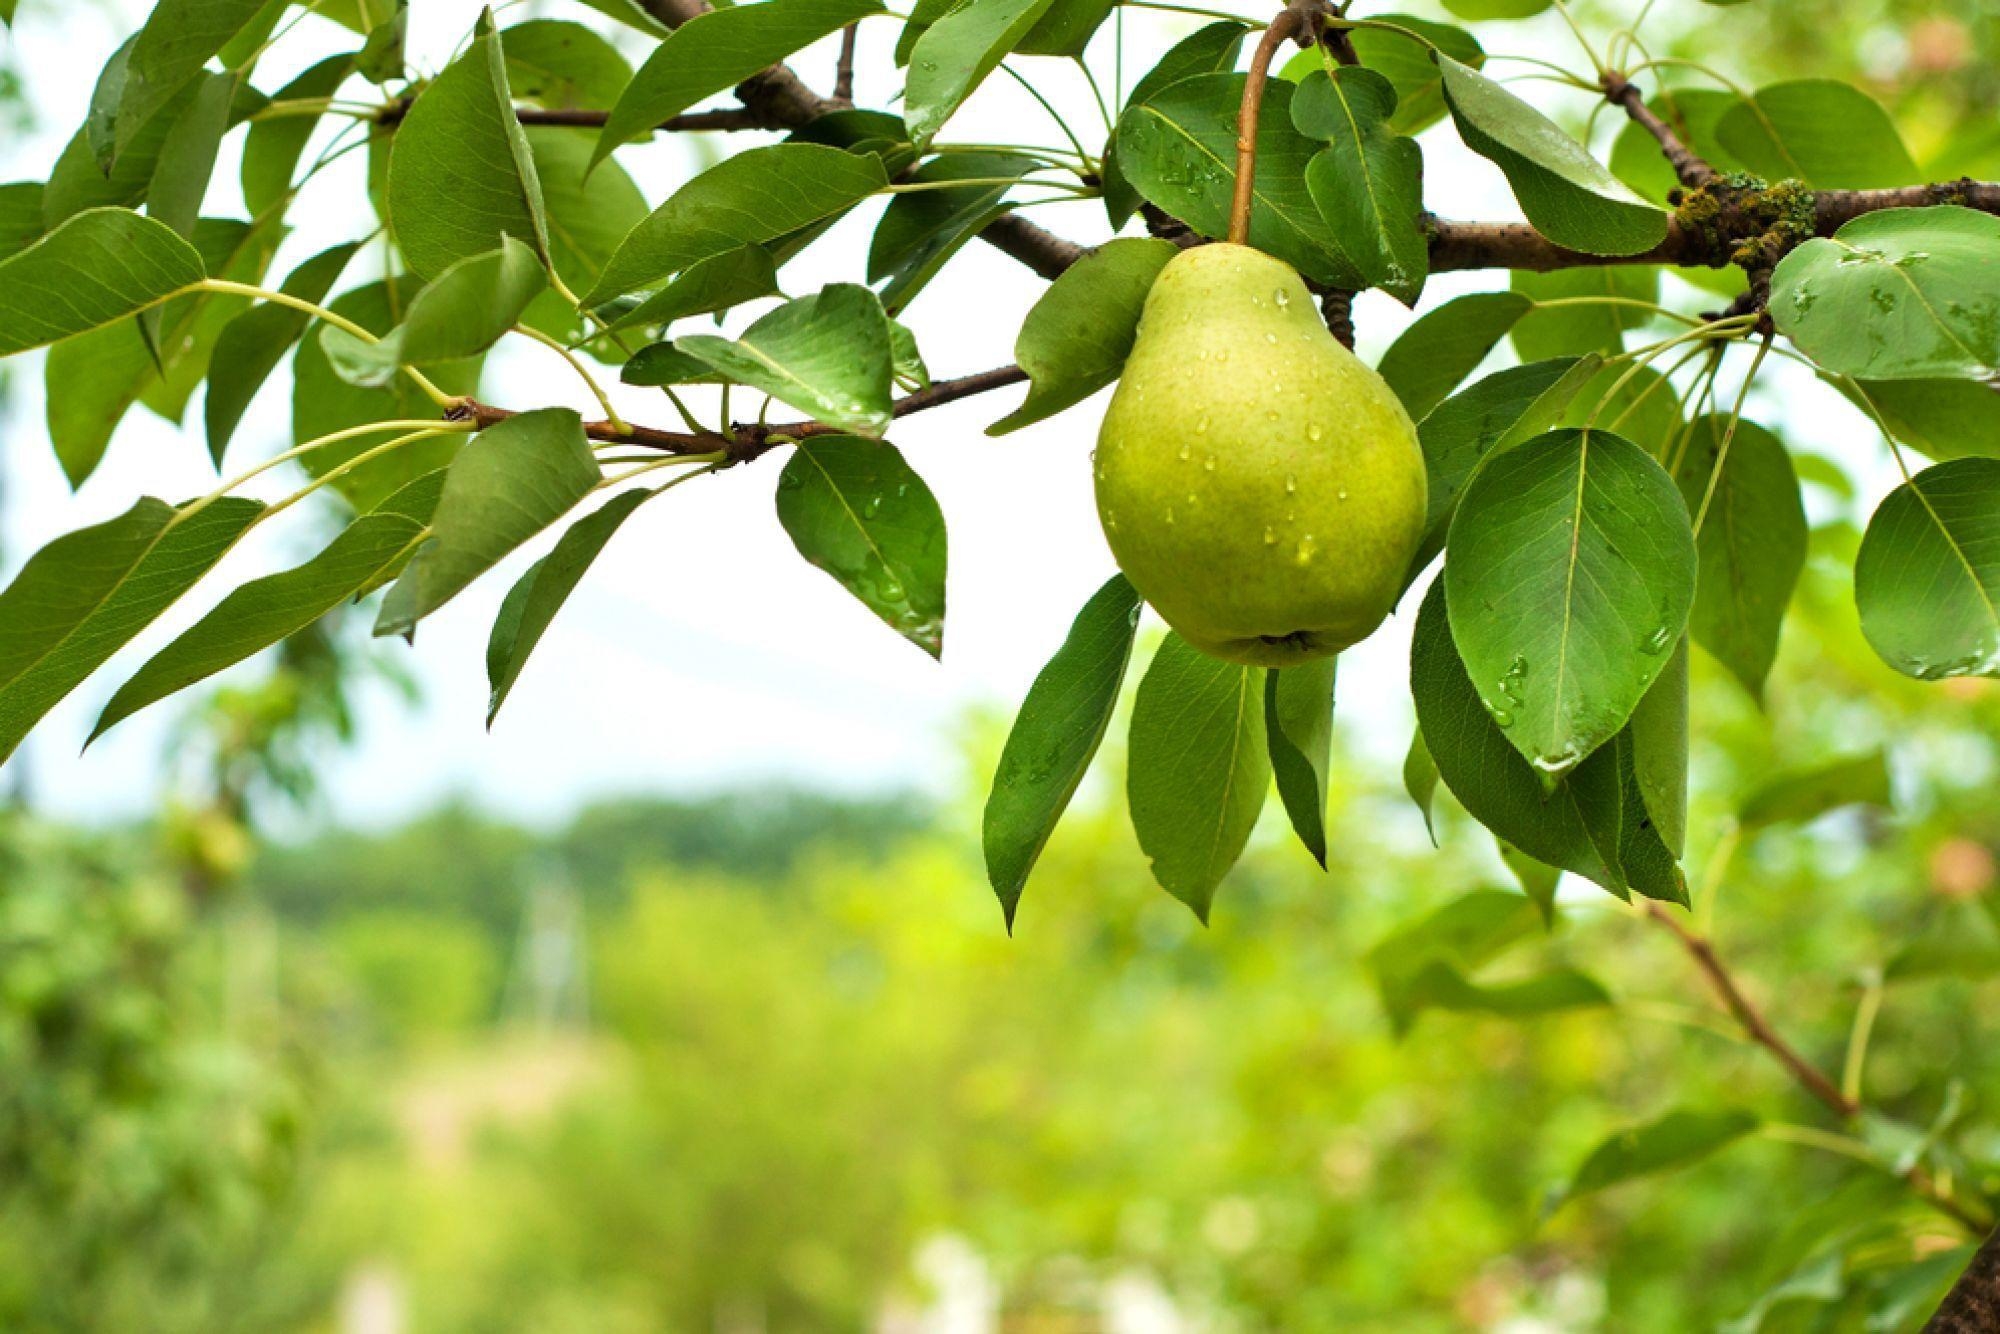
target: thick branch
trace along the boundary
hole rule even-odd
[[[673,431],[629,423],[622,429],[605,420],[584,423],[585,436],[598,442],[624,444],[674,454],[724,453],[732,463],[746,462],[789,440],[843,433],[841,429],[814,421],[768,424],[735,424],[730,433]],[[1029,377],[1019,366],[1009,365],[937,383],[895,401],[891,408],[892,417],[900,418],[996,389],[1025,382]],[[515,411],[466,398],[450,414],[454,420],[473,420],[483,429],[517,415]]]
[[[1924,1334],[1991,1334],[2000,1328],[2000,1231],[1989,1237],[1970,1262],[1938,1310],[1924,1327]]]
[[[1887,189],[1835,191],[1820,192],[1815,199],[1816,223],[1819,234],[1828,235],[1844,223],[1864,214],[1886,209],[1954,204],[1993,214],[2000,214],[2000,182],[1982,182],[1967,177],[1951,182]]]
[[[1605,94],[1607,100],[1622,107],[1631,119],[1655,138],[1667,160],[1684,186],[1697,188],[1707,186],[1718,178],[1718,173],[1684,142],[1674,128],[1652,111],[1638,88],[1618,73],[1605,75]]]

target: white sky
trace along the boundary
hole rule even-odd
[[[959,722],[975,704],[1012,709],[1086,597],[1113,569],[1093,512],[1087,459],[1105,398],[998,441],[982,434],[1022,393],[1011,389],[905,419],[892,436],[940,498],[950,535],[949,611],[942,665],[898,637],[794,551],[772,513],[777,459],[692,483],[641,511],[600,559],[542,641],[490,736],[484,730],[484,643],[499,599],[553,531],[425,622],[404,661],[425,692],[414,710],[385,689],[369,694],[360,744],[328,760],[325,795],[339,818],[382,821],[454,793],[520,816],[554,818],[596,795],[691,790],[773,779],[853,791],[910,787],[947,792],[959,780]],[[69,816],[106,820],[143,811],[156,799],[169,702],[126,722],[81,757],[77,750],[105,698],[138,664],[236,584],[308,554],[318,529],[282,522],[254,535],[193,593],[53,712],[23,748],[38,801]],[[41,357],[9,362],[14,404],[4,432],[6,572],[58,533],[122,512],[140,493],[178,499],[212,488],[196,399],[183,432],[135,408],[94,478],[72,496],[42,431]],[[7,54],[42,117],[38,132],[0,145],[0,180],[42,176],[83,115],[98,67],[149,6],[144,0],[114,0],[103,7],[25,0]],[[947,378],[1009,362],[1019,322],[1045,285],[991,248],[972,243],[907,312],[934,375]],[[1408,733],[1406,615],[1343,659],[1337,714],[1369,753],[1398,764]],[[1430,207],[1455,217],[1518,217],[1498,170],[1460,148],[1447,127],[1424,136]],[[309,189],[272,281],[309,253],[371,229],[357,153]],[[578,381],[546,350],[511,339],[489,361],[483,396],[508,407],[567,404],[597,416]],[[1781,372],[1792,442],[1858,461],[1885,487],[1887,466],[1854,415],[1831,406],[1808,378]],[[1046,115],[1009,80],[996,74],[941,137],[960,141],[1055,140]],[[834,280],[857,281],[877,206],[867,207],[809,250],[783,276],[795,295]],[[231,473],[288,445],[289,373],[281,370],[260,396],[229,454]],[[412,63],[435,70],[476,19],[474,0],[429,0],[413,6]],[[690,135],[620,153],[651,201],[661,200],[700,165]],[[1126,86],[1200,19],[1128,10]],[[1099,121],[1081,77],[1062,61],[1026,60],[1022,64],[1091,144]],[[268,57],[257,82],[268,90],[339,45],[340,31],[312,19]],[[893,21],[864,23],[859,101],[882,106],[899,84],[890,61]],[[1105,237],[1101,206],[1091,201],[1032,208],[1027,216],[1081,242]],[[1409,318],[1393,301],[1373,293],[1357,309],[1362,354],[1372,360]],[[1578,64],[1561,31],[1540,22],[1517,25],[1515,48]],[[233,154],[225,152],[204,211],[241,216]],[[672,413],[655,391],[613,388],[627,416],[667,425]],[[1428,287],[1425,308],[1456,293],[1503,285],[1496,275],[1444,275]],[[811,82],[831,83],[832,41],[793,62]],[[512,5],[502,19],[586,14],[577,4]],[[1092,54],[1109,92],[1109,26]],[[1434,12],[1436,5],[1408,0],[1371,8]],[[1516,91],[1543,102],[1548,85],[1520,84]],[[636,65],[645,39],[627,33]]]

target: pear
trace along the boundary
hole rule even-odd
[[[1184,639],[1213,657],[1277,668],[1335,654],[1370,634],[1393,606],[1423,531],[1427,499],[1425,467],[1414,424],[1386,382],[1331,336],[1298,273],[1276,258],[1240,244],[1214,243],[1186,250],[1167,263],[1147,296],[1133,349],[1102,425],[1095,460],[1096,494],[1102,525],[1116,561],[1140,593]]]

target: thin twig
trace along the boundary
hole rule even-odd
[[[1657,142],[1682,185],[1692,188],[1704,187],[1718,179],[1718,173],[1685,143],[1676,130],[1650,108],[1638,87],[1616,72],[1605,75],[1603,83],[1606,100],[1623,108],[1631,119],[1647,131]]]
[[[858,24],[851,23],[843,29],[840,49],[837,61],[833,100],[852,105],[857,40],[858,36]]]

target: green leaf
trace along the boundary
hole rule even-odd
[[[1415,421],[1420,422],[1484,361],[1490,352],[1532,306],[1530,300],[1511,292],[1476,293],[1452,299],[1413,322],[1385,352],[1377,368]]]
[[[1560,246],[1593,254],[1630,255],[1650,250],[1665,238],[1669,216],[1618,181],[1580,145],[1538,111],[1474,69],[1448,57],[1439,56],[1446,96],[1461,136],[1469,148],[1494,162],[1505,174],[1529,221],[1546,237]]]
[[[99,154],[103,164],[133,147],[151,118],[188,87],[209,60],[263,9],[265,0],[159,0],[130,46],[112,141],[113,155]]]
[[[1463,491],[1485,457],[1508,442],[1524,424],[1530,436],[1552,427],[1568,403],[1562,392],[1580,387],[1573,372],[1582,363],[1567,358],[1498,370],[1439,405],[1424,418],[1418,432],[1427,470],[1427,512],[1423,535],[1406,576],[1406,588],[1444,548],[1449,527]]]
[[[892,359],[892,376],[897,387],[913,392],[931,388],[932,379],[913,332],[900,322],[890,320]]]
[[[1489,889],[1468,893],[1395,930],[1368,952],[1365,959],[1397,1037],[1405,1036],[1425,1009],[1522,1017],[1610,1003],[1602,987],[1584,975],[1564,968],[1537,973],[1517,981],[1482,986],[1467,978],[1514,945],[1538,934],[1542,918],[1527,898],[1511,892]]]
[[[877,0],[764,0],[760,3],[724,7],[695,15],[660,42],[620,96],[593,149],[592,163],[600,162],[622,144],[647,136],[655,127],[710,96],[730,88],[815,41],[867,15],[882,12]]]
[[[1886,808],[1891,805],[1890,779],[1884,754],[1879,749],[1812,767],[1782,772],[1759,785],[1744,801],[1738,813],[1738,824],[1748,832],[1782,823],[1808,822],[1830,811],[1847,805],[1864,804]]]
[[[1826,370],[1867,379],[1989,378],[2000,372],[2000,218],[1955,205],[1929,208],[1883,210],[1848,221],[1830,238],[1812,238],[1788,254],[1774,270],[1770,310],[1779,330]]]
[[[1556,895],[1562,871],[1538,860],[1503,840],[1496,840],[1498,854],[1526,895],[1535,905],[1546,929],[1553,930],[1556,923]]]
[[[1715,138],[1751,172],[1773,181],[1796,178],[1817,189],[1851,189],[1896,186],[1921,182],[1924,178],[1881,105],[1850,83],[1828,79],[1807,79],[1766,86],[1734,104],[1716,121]]]
[[[1839,378],[1835,385],[1881,421],[1895,438],[1940,461],[1969,456],[2000,457],[2000,385],[1982,381],[1953,379],[1910,379],[1855,381]]]
[[[1685,852],[1689,751],[1689,653],[1685,636],[1677,641],[1658,677],[1635,708],[1630,725],[1631,757],[1635,782],[1642,801],[1644,818],[1649,820],[1660,842],[1676,860]]]
[[[1019,408],[987,428],[987,435],[1000,436],[1051,416],[1079,402],[1117,379],[1136,337],[1140,315],[1154,279],[1177,251],[1171,242],[1155,238],[1121,238],[1095,248],[1059,275],[1028,313],[1015,344],[1015,360],[1030,377],[1030,390]]]
[[[1514,346],[1525,362],[1597,352],[1613,355],[1623,351],[1625,332],[1646,325],[1653,317],[1651,312],[1628,306],[1595,304],[1539,308],[1526,313],[1512,329]],[[1587,298],[1606,298],[1619,301],[1657,302],[1659,295],[1659,269],[1648,266],[1597,266],[1559,270],[1549,273],[1515,272],[1511,279],[1512,290],[1537,302]]]
[[[1533,16],[1549,8],[1553,0],[1444,0],[1445,8],[1459,17],[1476,20],[1515,19]]]
[[[1296,833],[1323,870],[1328,865],[1325,817],[1328,790],[1336,659],[1328,658],[1266,673],[1264,704],[1267,745],[1279,795]]]
[[[382,390],[351,386],[337,376],[316,336],[302,339],[293,363],[292,438],[303,441],[381,421],[436,419],[439,408],[406,377],[400,377]],[[402,448],[342,475],[329,485],[358,509],[369,510],[411,480],[448,464],[464,442],[461,435],[448,434]],[[343,293],[328,308],[380,336],[388,334],[399,312],[407,308],[419,289],[418,281],[406,273],[390,284],[375,283]],[[312,477],[326,476],[381,440],[360,438],[312,450],[299,460]],[[476,386],[480,367],[477,361],[435,367],[426,374],[447,393],[470,394]]]
[[[628,235],[585,300],[591,307],[662,281],[702,260],[748,245],[761,244],[842,212],[888,184],[881,158],[817,144],[793,143],[750,149],[733,155],[689,181]]]
[[[220,143],[229,123],[231,105],[237,91],[237,80],[234,75],[214,74],[202,76],[196,83],[194,94],[172,126],[161,148],[147,193],[148,216],[167,225],[184,238],[192,238],[202,202],[209,185]]]
[[[1015,46],[1016,52],[1026,55],[1048,55],[1081,58],[1091,39],[1116,6],[1117,0],[1055,0],[1035,25]]]
[[[903,114],[914,144],[927,145],[952,114],[1032,29],[1051,6],[1051,0],[961,0],[919,37],[911,51]]]
[[[1003,748],[983,816],[983,843],[989,880],[999,899],[1009,932],[1026,881],[1055,827],[1079,785],[1108,728],[1129,662],[1141,605],[1137,593],[1123,575],[1114,575],[1081,609],[1066,638],[1029,689]]]
[[[1169,631],[1138,687],[1130,728],[1127,792],[1132,822],[1156,881],[1206,924],[1215,889],[1242,852],[1263,805],[1272,777],[1264,714],[1264,669],[1212,659]]]
[[[1919,929],[1905,936],[1883,969],[1886,982],[1905,983],[1944,978],[1984,980],[2000,974],[2000,925],[1995,916],[1973,904],[1949,901],[1932,905]]]
[[[492,628],[485,657],[490,690],[486,722],[489,730],[530,655],[564,603],[602,551],[633,511],[665,487],[629,490],[618,495],[597,510],[570,525],[548,555],[534,563],[506,595]]]
[[[513,107],[502,47],[489,11],[482,14],[469,48],[418,96],[394,134],[388,169],[388,214],[395,241],[412,272],[431,279],[457,261],[497,249],[507,235],[529,242],[546,261],[549,251],[543,196],[532,154]]]
[[[355,520],[315,557],[294,569],[254,580],[232,592],[196,623],[153,656],[111,697],[90,734],[90,742],[131,714],[239,662],[308,627],[401,558],[424,528],[417,520],[398,514],[369,514]]]
[[[593,286],[608,260],[629,233],[647,216],[647,201],[622,166],[609,162],[586,174],[592,136],[586,130],[535,125],[525,129],[543,194],[552,269],[573,289]],[[552,290],[533,302],[521,322],[568,343],[579,343],[590,330],[581,315],[563,296]]]
[[[122,209],[104,208],[79,214],[27,249],[0,262],[0,357],[49,344],[142,312],[203,281],[205,275],[199,253],[169,227]]]
[[[1694,592],[1695,552],[1687,512],[1671,480],[1651,457],[1618,436],[1564,428],[1487,459],[1462,496],[1448,535],[1444,577],[1450,587],[1452,634],[1490,715],[1517,749],[1546,777],[1564,775],[1622,729],[1685,627]]]
[[[1429,272],[1428,238],[1421,228],[1423,155],[1414,140],[1393,133],[1388,126],[1396,106],[1394,88],[1382,75],[1358,66],[1307,76],[1293,101],[1293,122],[1302,133],[1331,142],[1307,164],[1306,183],[1324,221],[1369,285],[1382,287],[1407,305],[1415,305]]]
[[[1440,70],[1426,47],[1397,32],[1367,28],[1351,30],[1348,36],[1362,65],[1388,78],[1397,95],[1397,105],[1388,127],[1397,134],[1414,135],[1445,117],[1447,112]],[[1475,37],[1459,27],[1399,13],[1369,14],[1370,18],[1418,34],[1446,55],[1475,69],[1483,65],[1486,56]],[[1317,60],[1317,52],[1304,53]]]
[[[1235,68],[1247,28],[1242,21],[1224,20],[1207,25],[1179,41],[1133,86],[1126,105],[1142,104],[1159,91],[1183,79],[1197,75],[1227,71]],[[1103,156],[1105,178],[1103,188],[1105,205],[1112,227],[1121,227],[1138,209],[1141,197],[1126,179],[1117,152],[1116,131],[1107,140]]]
[[[393,6],[388,16],[376,22],[368,31],[362,47],[355,57],[355,70],[371,82],[381,86],[405,76],[405,51],[408,23],[408,0],[393,0]]]
[[[968,152],[943,154],[929,160],[907,178],[914,183],[941,183],[954,180],[999,181],[1003,184],[979,184],[901,194],[892,198],[874,232],[865,271],[871,283],[888,278],[879,295],[891,313],[900,312],[964,244],[1009,208],[1001,203],[1014,181],[1038,166],[1034,159],[1011,153]]]
[[[11,256],[35,241],[43,232],[42,209],[43,184],[33,181],[0,184],[0,260]]]
[[[219,466],[232,434],[261,386],[311,322],[309,314],[274,302],[261,302],[233,318],[222,330],[211,354],[204,406],[206,434],[211,459]],[[280,290],[309,302],[320,303],[361,245],[356,241],[325,249],[300,264],[284,281]]]
[[[1235,136],[1244,76],[1219,73],[1184,79],[1127,108],[1118,124],[1118,159],[1127,178],[1142,196],[1206,236],[1225,236],[1235,180]],[[1320,145],[1296,131],[1290,113],[1292,86],[1281,81],[1268,85],[1258,129],[1257,160],[1249,244],[1286,261],[1310,279],[1352,289],[1364,285],[1358,268],[1320,214],[1305,180],[1306,167]]]
[[[1891,492],[1871,518],[1855,561],[1855,594],[1863,632],[1879,655],[1898,671],[1925,680],[1964,675],[2000,676],[2000,460],[1968,458],[1932,466]]]
[[[857,434],[879,437],[891,421],[893,353],[887,317],[874,293],[855,284],[832,284],[814,295],[790,301],[759,318],[735,341],[715,335],[689,335],[676,340],[676,347],[737,382],[759,389],[828,425]]]
[[[57,538],[33,555],[0,598],[0,760],[6,759],[47,711],[192,586],[265,510],[259,501],[225,496],[200,507],[183,511],[157,499],[145,498],[117,518]]]
[[[723,310],[754,299],[779,293],[772,253],[761,245],[744,245],[696,262],[654,295],[614,321],[612,328],[622,330],[638,326],[665,325],[689,316]]]
[[[352,385],[381,389],[395,379],[402,366],[426,366],[480,355],[513,327],[531,301],[547,288],[547,275],[534,251],[509,235],[498,250],[458,261],[443,271],[411,300],[405,320],[388,335],[371,344],[333,325],[322,326],[320,339],[335,373]]]
[[[49,176],[43,195],[44,227],[52,230],[66,219],[87,209],[105,206],[135,206],[144,199],[164,139],[192,93],[185,89],[150,116],[121,153],[115,141],[120,103],[124,93],[133,38],[114,52],[103,68],[94,87],[85,123],[64,148]]]
[[[240,168],[240,181],[246,207],[254,217],[275,206],[289,191],[301,156],[321,118],[304,114],[280,116],[252,122],[245,135]],[[275,94],[273,101],[289,102],[330,97],[353,71],[354,56],[345,54],[325,58],[294,78]]]
[[[453,458],[431,523],[429,540],[419,549],[385,599],[375,625],[376,635],[405,634],[524,542],[551,525],[594,488],[601,476],[577,413],[563,409],[540,409],[509,418],[479,433]]]
[[[777,516],[802,555],[842,584],[882,620],[936,659],[941,655],[945,608],[946,536],[942,514],[931,491],[892,445],[853,436],[813,437],[800,442],[778,479]]]
[[[1411,683],[1418,719],[1441,779],[1473,817],[1503,840],[1539,862],[1580,875],[1623,897],[1633,887],[1651,897],[1674,901],[1683,893],[1666,853],[1643,847],[1645,831],[1632,822],[1635,857],[1629,869],[1623,862],[1624,791],[1629,765],[1621,762],[1620,747],[1602,747],[1561,782],[1552,794],[1487,712],[1452,639],[1444,579],[1434,580],[1418,613],[1411,653]]]
[[[64,341],[51,348],[45,363],[46,419],[50,443],[71,489],[79,488],[97,469],[120,422],[158,371],[136,321],[124,321]]]
[[[1690,424],[1685,457],[1679,461],[1676,478],[1691,515],[1708,506],[1697,539],[1697,589],[1689,627],[1695,641],[1715,656],[1761,705],[1786,610],[1805,564],[1808,534],[1799,484],[1784,444],[1755,422],[1739,421],[1723,456],[1728,419],[1709,415]]]
[[[553,110],[609,110],[623,94],[632,78],[632,69],[614,45],[602,35],[582,23],[535,18],[503,30],[500,35],[510,88],[514,97]],[[582,155],[587,163],[591,152],[587,147]]]
[[[1427,833],[1434,847],[1438,845],[1434,817],[1435,794],[1440,775],[1419,727],[1413,730],[1401,773],[1405,791],[1422,816]]]
[[[1639,1177],[1682,1168],[1708,1157],[1756,1130],[1761,1122],[1755,1114],[1739,1110],[1707,1111],[1677,1109],[1654,1121],[1621,1131],[1598,1145],[1581,1164],[1567,1185],[1551,1195],[1549,1210],[1569,1201]]]
[[[624,363],[620,375],[622,383],[646,387],[656,387],[698,383],[727,384],[727,378],[700,359],[679,349],[669,342],[658,342],[642,348]]]

